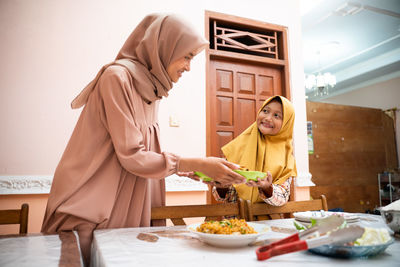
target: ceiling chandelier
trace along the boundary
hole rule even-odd
[[[340,42],[332,41],[327,43],[319,44],[316,50],[316,57],[318,64],[318,69],[312,72],[317,74],[312,74],[306,75],[305,79],[305,83],[306,93],[311,96],[312,95],[315,97],[320,97],[329,95],[330,91],[336,84],[336,77],[328,72],[323,73],[322,70],[325,69],[321,67],[321,56],[323,55],[327,58],[332,57],[337,50]]]
[[[329,90],[335,86],[336,84],[336,77],[330,73],[329,72],[325,73],[319,73],[316,75],[312,74],[310,75],[306,75],[305,86],[308,92],[313,92],[315,97],[316,96],[325,96],[329,95]]]

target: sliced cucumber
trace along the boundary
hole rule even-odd
[[[198,176],[199,176],[199,177],[202,181],[209,182],[214,180],[210,177],[209,177],[206,175],[204,173],[195,171],[194,174]]]
[[[234,170],[234,171],[243,176],[247,179],[245,180],[248,181],[252,180],[257,181],[259,177],[261,180],[266,178],[267,177],[267,173],[262,172],[258,171],[249,171],[243,170],[237,169],[239,170]]]
[[[256,181],[259,179],[265,179],[267,175],[268,174],[263,172],[257,171],[249,171],[241,170],[237,169],[239,170],[233,170],[246,178],[246,182],[247,181],[253,180]],[[210,177],[201,172],[195,171],[194,174],[198,176],[203,181],[208,182],[213,181],[213,178]]]

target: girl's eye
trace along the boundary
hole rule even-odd
[[[274,116],[276,118],[280,119],[281,118],[280,114],[275,113]]]

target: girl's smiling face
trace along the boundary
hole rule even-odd
[[[273,100],[266,105],[264,107],[258,115],[257,118],[257,125],[260,132],[265,135],[274,135],[278,134],[282,126],[283,120],[283,110],[282,105],[279,101],[275,100]]]

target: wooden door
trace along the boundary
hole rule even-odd
[[[311,196],[318,199],[321,194],[326,195],[329,208],[341,208],[348,212],[364,212],[368,210],[372,210],[379,205],[379,196],[377,174],[391,167],[396,160],[393,129],[393,122],[387,121],[387,115],[381,110],[368,108],[311,102],[307,101],[307,120],[311,122],[314,146],[314,153],[309,155],[309,167],[312,179],[316,186],[310,188]]]
[[[228,60],[214,59],[210,61],[210,86],[207,98],[209,102],[211,109],[209,121],[210,133],[209,139],[210,145],[209,155],[223,157],[221,147],[239,135],[255,121],[257,112],[260,108],[262,104],[267,98],[276,94],[282,95],[282,77],[281,73],[278,69],[271,67],[243,62],[235,62]]]
[[[211,43],[206,50],[207,74],[206,102],[207,156],[224,157],[220,148],[236,137],[255,121],[257,112],[267,98],[274,95],[281,95],[290,99],[289,66],[287,47],[287,29],[281,26],[253,20],[210,11],[206,11],[205,21],[206,37]],[[216,202],[209,191],[207,202],[212,203]]]

